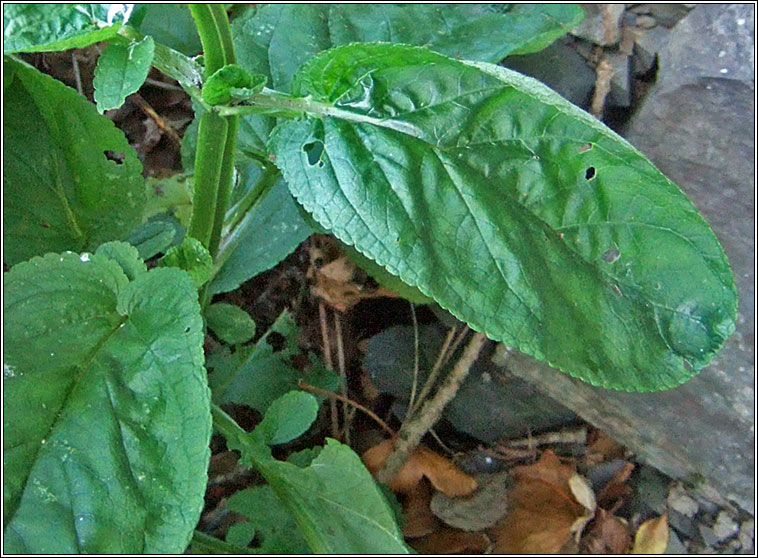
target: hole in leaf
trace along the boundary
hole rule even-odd
[[[660,290],[661,288],[661,284],[659,283],[655,283],[654,285],[654,289],[656,290]]]
[[[284,349],[286,345],[286,338],[281,333],[277,332],[272,332],[266,337],[266,341],[272,349],[274,353],[278,352]]]
[[[104,154],[107,159],[119,165],[123,164],[125,158],[125,154],[116,152],[109,150],[104,150]]]
[[[189,333],[190,331],[190,327],[186,327],[184,331],[185,333]]]
[[[603,260],[608,263],[612,263],[616,261],[620,256],[620,252],[617,247],[613,247],[605,252],[602,256]]]
[[[318,166],[323,166],[323,162],[320,161],[320,159],[324,149],[324,144],[320,141],[315,141],[304,145],[302,150],[306,153],[308,160],[308,165],[313,166],[320,162],[322,164]]]
[[[580,146],[578,151],[580,154],[588,151],[592,149],[593,145],[590,143],[586,143]]]
[[[588,167],[585,173],[585,179],[590,180],[594,178],[596,174],[596,171],[594,167]]]

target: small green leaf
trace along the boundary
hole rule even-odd
[[[274,400],[267,410],[261,423],[256,427],[268,445],[275,445],[285,443],[293,440],[306,432],[318,415],[319,404],[315,397],[308,393],[301,391],[291,391]]]
[[[173,247],[169,249],[159,263],[160,266],[175,267],[182,269],[188,273],[198,288],[207,282],[213,274],[213,263],[211,255],[199,240],[191,237],[185,237],[181,244]]]
[[[101,114],[106,110],[118,108],[123,104],[127,96],[137,91],[141,87],[148,75],[154,55],[154,40],[148,36],[142,40],[124,44],[117,42],[108,45],[98,59],[94,74],[93,86],[95,90],[94,95],[98,110]]]
[[[492,64],[465,63],[415,47],[379,44],[340,46],[311,60],[293,79],[292,94],[309,98],[310,116],[280,123],[268,143],[291,191],[321,225],[410,285],[416,287],[473,328],[597,386],[630,391],[652,391],[678,386],[708,364],[734,330],[737,294],[729,264],[714,234],[685,195],[621,137],[535,80]],[[319,149],[318,163],[311,155]]]
[[[248,405],[264,413],[275,399],[294,389],[297,389],[299,372],[286,362],[297,353],[297,327],[289,313],[284,312],[254,346],[238,346],[233,354],[227,347],[213,353],[208,357],[207,366],[213,372],[208,376],[213,395],[213,401],[218,404],[235,403]],[[282,341],[284,346],[278,346]],[[274,346],[275,341],[279,342]]]
[[[153,218],[135,228],[125,240],[131,244],[137,249],[140,258],[144,260],[151,258],[160,253],[165,253],[168,248],[177,244],[184,235],[184,229],[173,216],[167,215],[161,215]]]
[[[202,89],[203,101],[212,106],[230,103],[247,97],[262,90],[267,80],[266,76],[259,74],[251,74],[242,67],[236,64],[230,64],[221,68],[208,78]]]
[[[292,197],[283,180],[280,177],[266,195],[242,219],[236,230],[225,242],[234,242],[234,249],[228,256],[210,285],[210,291],[215,294],[234,290],[247,280],[273,267],[295,250],[311,233],[310,227],[303,221]],[[247,163],[240,167],[240,187],[256,184],[261,175],[258,165]]]
[[[295,520],[269,485],[251,487],[237,492],[230,497],[227,502],[227,509],[246,517],[246,522],[233,525],[227,536],[227,542],[245,547],[252,539],[253,535],[243,543],[252,529],[260,540],[259,552],[266,554],[272,554],[301,555],[310,553],[306,542],[298,531]],[[237,525],[246,527],[233,530]]]
[[[95,253],[99,255],[102,255],[119,264],[128,279],[132,281],[147,270],[145,263],[140,257],[136,248],[124,242],[109,242],[99,246]],[[84,261],[90,257],[86,252],[79,257]]]
[[[3,412],[5,552],[28,554],[111,554],[158,553],[179,554],[185,550],[203,506],[211,429],[209,394],[203,367],[203,331],[196,289],[185,273],[175,269],[142,270],[131,280],[122,270],[133,269],[136,259],[132,246],[112,244],[95,254],[48,254],[17,265],[4,275],[4,342]]]
[[[141,163],[122,132],[107,118],[98,114],[94,106],[72,89],[22,62],[5,58],[3,151],[4,159],[4,261],[11,265],[37,255],[52,251],[75,250],[93,250],[103,242],[123,238],[140,223],[144,204],[144,187]]]
[[[240,308],[231,304],[225,303],[216,303],[209,306],[204,313],[208,327],[214,332],[219,339],[231,345],[242,343],[250,340],[255,334],[256,327],[254,322],[247,312]]]
[[[145,219],[164,213],[169,213],[178,219],[182,226],[186,228],[189,224],[192,211],[192,204],[193,190],[191,176],[178,174],[170,177],[158,179],[150,177],[146,181],[146,202],[144,214]]]
[[[121,24],[127,22],[132,8],[127,4],[8,4],[3,7],[4,39],[4,53],[21,52],[57,51],[83,47],[115,37]]]

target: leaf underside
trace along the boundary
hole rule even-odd
[[[124,243],[108,243],[95,254],[54,253],[19,264],[6,274],[4,294],[4,501],[5,521],[4,550],[11,553],[112,553],[179,553],[184,552],[203,506],[211,427],[209,393],[203,367],[203,332],[196,288],[185,273],[174,268],[146,271],[134,248]]]
[[[622,138],[536,81],[500,67],[482,63],[465,63],[410,46],[374,44],[339,47],[314,58],[293,78],[292,93],[323,103],[304,119],[280,123],[267,144],[294,195],[321,225],[480,331],[594,385],[630,391],[650,391],[677,386],[708,363],[734,329],[736,293],[729,264],[716,238],[686,196]]]

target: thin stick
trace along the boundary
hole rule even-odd
[[[461,384],[465,379],[487,340],[486,336],[482,333],[474,333],[463,354],[434,396],[425,402],[419,412],[408,421],[404,422],[398,434],[394,449],[382,468],[377,474],[376,478],[381,482],[388,484],[402,466],[408,457],[418,445],[422,437],[439,419],[446,405],[453,399]]]
[[[364,406],[342,395],[310,385],[301,380],[297,383],[299,388],[319,394],[335,398],[363,412],[371,418],[388,433],[393,437],[396,437],[396,432],[392,429],[377,415],[372,411]]]
[[[344,354],[341,320],[340,314],[334,310],[334,316],[336,339],[338,368],[342,383],[341,387],[342,395],[347,399],[347,379]],[[350,423],[348,415],[348,408],[347,403],[343,400],[344,434],[344,441],[348,446],[350,442]]]
[[[470,330],[469,326],[467,324],[459,334],[448,350],[443,360],[442,365],[444,366],[448,362],[460,345]]]
[[[426,398],[436,382],[441,369],[441,365],[456,331],[456,326],[453,326],[448,333],[429,376],[422,389],[415,406],[411,409],[414,413],[420,406]]]
[[[178,146],[181,146],[181,139],[176,131],[161,118],[144,98],[138,93],[133,93],[131,97],[141,110],[149,117],[154,120],[157,126],[166,133],[170,140]]]
[[[80,71],[76,54],[73,51],[71,55],[72,59],[72,63],[73,69],[76,85],[77,90],[80,95],[83,95],[83,90]]]
[[[322,337],[324,359],[326,367],[329,371],[333,371],[333,364],[327,324],[326,311],[323,302],[319,302],[319,314]],[[339,439],[339,429],[337,408],[335,396],[330,396],[331,427],[332,435],[335,439]]]
[[[419,364],[419,335],[418,324],[414,304],[410,303],[411,312],[414,334],[414,357],[413,380],[409,403],[406,414],[409,417],[414,407],[416,392],[418,386]]]

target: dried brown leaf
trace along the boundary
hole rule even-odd
[[[584,554],[624,554],[628,553],[631,543],[631,538],[628,526],[624,521],[603,509],[599,509],[596,517],[585,536],[582,539],[580,548]]]
[[[544,451],[540,461],[532,465],[513,468],[512,474],[517,481],[509,499],[514,509],[493,531],[496,541],[494,552],[506,554],[553,554],[573,545],[573,533],[578,536],[584,526],[592,517],[594,509],[590,510],[578,502],[572,489],[572,483],[587,505],[592,503],[580,480],[570,480],[577,476],[572,467],[562,464],[552,451]]]
[[[362,285],[354,281],[356,274],[356,266],[345,256],[341,256],[321,267],[315,271],[316,284],[312,287],[313,294],[321,298],[329,305],[339,311],[344,312],[351,308],[363,299],[385,297],[396,297],[396,294],[382,287],[371,290],[367,289]]]
[[[404,494],[410,493],[419,483],[423,477],[427,477],[436,489],[452,497],[469,495],[477,488],[477,480],[464,472],[449,460],[421,445],[408,457],[405,463],[389,483],[389,488],[394,492]],[[387,439],[366,451],[362,456],[365,466],[373,473],[379,472],[395,446],[393,439]]]
[[[669,529],[667,521],[667,514],[662,515],[662,516],[648,520],[641,524],[635,535],[633,547],[630,554],[663,554],[668,544]]]
[[[432,534],[417,541],[411,541],[410,544],[419,554],[430,554],[434,555],[445,554],[482,554],[486,552],[491,544],[489,539],[486,534],[479,532],[470,532],[462,531],[450,528],[444,528],[439,531]]]

